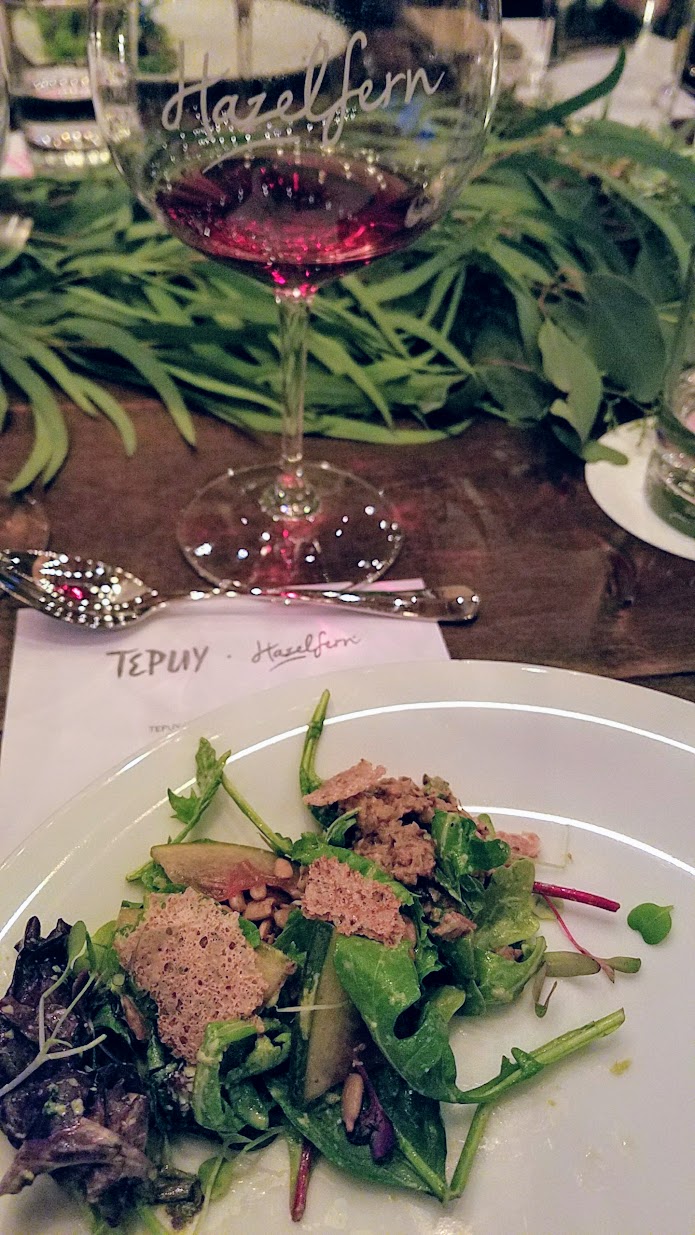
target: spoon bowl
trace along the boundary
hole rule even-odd
[[[287,588],[274,590],[252,587],[247,590],[222,586],[209,589],[195,589],[164,595],[127,570],[100,561],[48,550],[0,551],[0,589],[25,605],[36,609],[55,619],[94,630],[108,631],[131,625],[171,603],[246,596],[281,604],[332,605],[360,613],[453,623],[470,623],[477,615],[481,599],[469,587],[454,585],[432,588],[365,592],[342,589]]]

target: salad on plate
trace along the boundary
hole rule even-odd
[[[311,1201],[311,1171],[321,1156],[355,1180],[425,1195],[446,1206],[463,1194],[490,1115],[501,1100],[544,1070],[620,1028],[622,1008],[529,1050],[510,1044],[496,1075],[461,1089],[449,1034],[458,1017],[491,1017],[531,987],[531,1008],[542,1018],[560,978],[637,972],[636,957],[595,957],[576,942],[557,903],[560,898],[615,912],[619,904],[597,894],[540,882],[536,879],[537,836],[499,832],[487,815],[471,816],[439,775],[393,777],[366,759],[323,780],[317,770],[317,752],[329,701],[325,691],[307,728],[298,779],[311,826],[294,842],[261,818],[225,774],[229,751],[220,755],[202,738],[196,757],[196,785],[189,795],[168,793],[180,830],[128,876],[133,892],[109,921],[90,933],[84,924],[59,921],[45,936],[36,917],[26,923],[9,989],[0,1001],[0,1126],[17,1153],[0,1183],[0,1195],[17,1194],[44,1173],[68,1190],[96,1235],[137,1230],[202,1232],[208,1210],[230,1189],[245,1157],[280,1137],[288,1144],[288,1209],[298,1223]],[[196,830],[218,792],[226,792],[260,833],[262,847],[196,838]],[[470,1107],[471,1117],[463,1147],[454,1165],[448,1162],[442,1104]],[[543,917],[557,919],[573,950],[551,952],[540,929]],[[208,1147],[197,1170],[183,1169],[176,1145],[192,1138]]]

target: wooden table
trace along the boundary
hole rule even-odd
[[[443,628],[452,656],[540,663],[635,681],[695,701],[695,564],[643,544],[611,522],[594,503],[584,484],[582,465],[540,431],[521,431],[491,419],[482,419],[460,438],[424,447],[379,447],[311,439],[306,446],[309,458],[325,458],[382,485],[392,497],[408,537],[393,577],[423,576],[430,584],[470,582],[484,599],[479,619],[472,626]],[[124,565],[162,590],[195,584],[195,578],[176,546],[173,529],[176,514],[198,487],[227,467],[257,463],[277,449],[277,439],[255,440],[211,419],[198,418],[198,449],[186,446],[157,402],[126,395],[140,441],[134,458],[127,460],[111,427],[73,410],[68,412],[73,444],[67,463],[44,498],[51,525],[50,546]],[[9,430],[0,439],[0,474],[13,475],[30,444],[30,415],[26,406],[14,406]],[[0,709],[4,712],[14,628],[14,603],[0,600]]]

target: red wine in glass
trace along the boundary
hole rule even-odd
[[[307,295],[326,282],[342,276],[378,257],[404,247],[426,226],[426,210],[421,208],[422,187],[373,163],[350,160],[348,177],[345,160],[332,156],[279,157],[276,152],[272,158],[229,156],[200,171],[183,174],[158,191],[156,201],[171,230],[188,245],[271,283],[279,290],[289,287]]]

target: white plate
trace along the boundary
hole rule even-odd
[[[695,1202],[692,1105],[695,1062],[692,1047],[695,829],[695,707],[681,700],[605,679],[545,668],[480,662],[385,667],[326,678],[333,705],[320,752],[320,769],[327,775],[364,755],[400,773],[446,775],[469,807],[488,810],[502,828],[538,828],[555,854],[567,848],[571,856],[558,879],[620,899],[625,910],[644,900],[675,905],[674,930],[662,945],[649,949],[626,925],[624,911],[616,916],[571,906],[568,915],[581,941],[601,955],[641,954],[642,972],[610,984],[601,976],[561,984],[543,1021],[534,1018],[527,992],[520,1005],[496,1017],[459,1022],[455,1032],[460,1084],[475,1084],[497,1071],[501,1054],[515,1044],[528,1048],[624,1004],[628,1018],[622,1030],[510,1097],[493,1115],[466,1196],[446,1210],[430,1199],[362,1187],[321,1163],[312,1180],[303,1231],[319,1235],[347,1231],[357,1235],[598,1235],[691,1235]],[[126,764],[64,808],[0,869],[0,949],[9,976],[12,945],[30,913],[38,913],[48,928],[59,913],[69,920],[81,915],[92,928],[113,913],[125,888],[119,875],[141,860],[148,847],[171,832],[165,790],[186,786],[199,734],[235,751],[230,774],[261,813],[284,832],[299,832],[306,823],[295,781],[303,728],[319,691],[314,681],[255,696],[212,713]],[[245,1163],[232,1196],[211,1210],[204,1235],[227,1234],[241,1218],[245,1235],[290,1235],[285,1148],[280,1143]],[[41,1179],[18,1198],[0,1199],[2,1235],[75,1235],[82,1230],[69,1203],[49,1180]],[[214,834],[249,839],[252,831],[227,802],[215,806]],[[448,1118],[452,1150],[460,1141],[471,1112],[455,1108]]]
[[[641,419],[626,423],[610,431],[599,439],[601,444],[625,454],[628,460],[627,464],[619,465],[602,460],[587,464],[585,468],[585,479],[591,495],[604,512],[617,524],[643,541],[672,554],[695,561],[695,539],[673,528],[653,511],[647,502],[644,489],[648,462],[654,442],[653,420]]]

